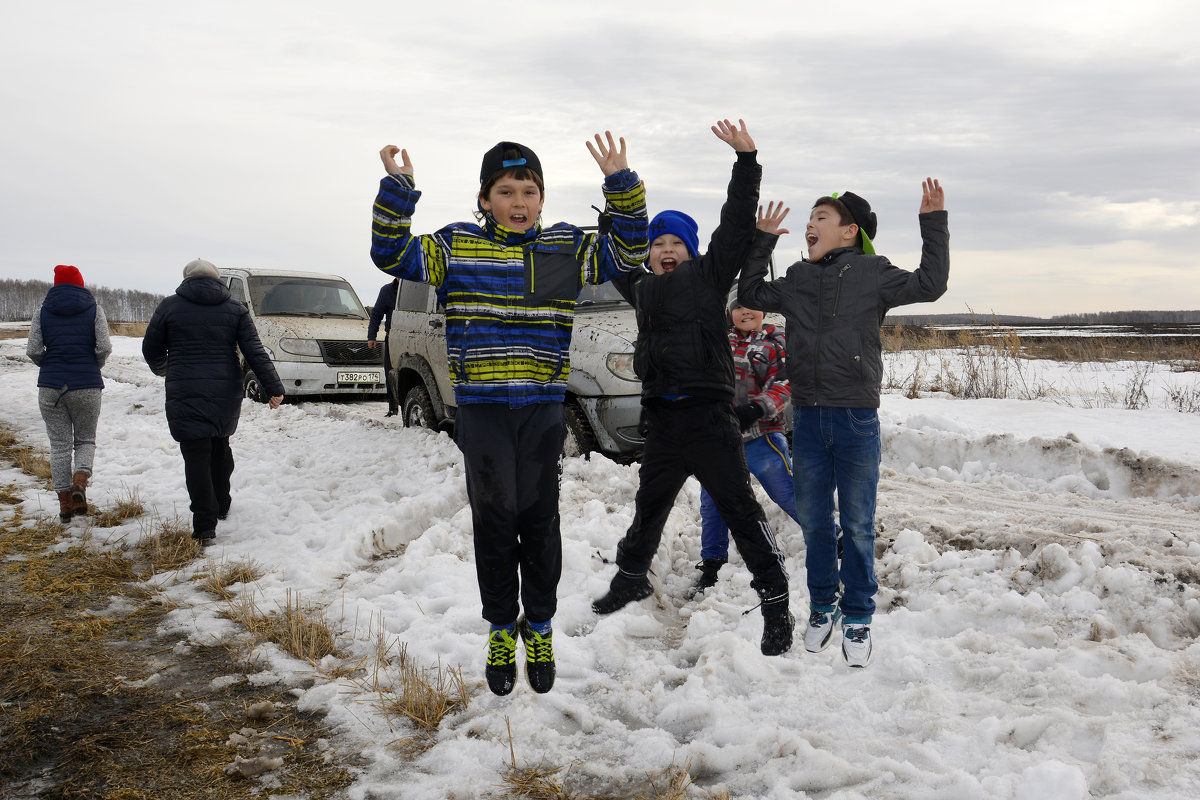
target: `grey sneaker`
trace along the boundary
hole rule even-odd
[[[814,653],[820,652],[828,647],[832,639],[833,632],[842,616],[841,610],[835,607],[832,611],[825,611],[811,610],[808,626],[804,636],[805,649],[809,652]]]
[[[843,627],[843,635],[842,650],[843,658],[850,667],[859,668],[865,667],[870,663],[872,655],[872,646],[869,626],[861,624],[848,624]]]

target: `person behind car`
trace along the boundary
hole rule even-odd
[[[38,379],[38,403],[50,443],[51,483],[59,501],[60,520],[65,523],[74,516],[88,513],[86,489],[93,471],[96,435],[103,387],[101,369],[112,350],[105,313],[85,286],[80,271],[73,265],[57,265],[54,271],[54,284],[32,318],[26,353],[40,367]]]
[[[613,281],[636,309],[638,326],[634,365],[641,382],[646,431],[634,520],[616,548],[617,571],[606,594],[592,603],[597,614],[608,614],[653,593],[647,574],[675,498],[691,474],[710,492],[753,578],[751,585],[760,596],[764,625],[760,648],[764,655],[780,655],[791,647],[794,621],[789,611],[788,579],[775,537],[752,490],[734,399],[734,364],[727,337],[726,298],[753,240],[761,170],[755,144],[742,120],[737,127],[724,119],[711,129],[737,153],[719,223],[703,256],[699,252],[696,222],[680,211],[663,211],[650,222],[649,272],[632,273]]]
[[[386,171],[374,203],[371,256],[378,268],[391,276],[435,285],[446,315],[446,350],[457,405],[453,436],[463,454],[472,519],[476,567],[484,618],[490,623],[485,673],[492,693],[509,694],[516,684],[516,637],[518,632],[526,648],[526,678],[537,693],[551,690],[555,676],[552,630],[562,558],[558,505],[562,447],[565,438],[564,405],[575,300],[583,285],[602,283],[621,272],[640,268],[648,244],[644,189],[636,173],[629,169],[625,141],[607,133],[586,144],[603,173],[606,210],[613,220],[610,234],[587,233],[564,222],[545,228],[540,220],[546,192],[540,160],[529,147],[504,140],[483,155],[477,200],[479,224],[454,223],[433,234],[412,235],[410,222],[419,197],[408,152],[388,144],[379,153]]]
[[[375,303],[372,307],[369,320],[367,347],[374,351],[377,346],[377,337],[382,323],[384,334],[382,357],[388,400],[388,411],[385,416],[392,417],[398,413],[398,402],[394,371],[391,366],[389,344],[392,321],[396,303],[399,279],[395,278],[380,289]]]
[[[787,439],[784,432],[784,414],[790,410],[790,390],[785,368],[786,351],[783,331],[772,324],[764,323],[764,312],[749,308],[735,296],[728,304],[730,317],[729,342],[733,353],[735,390],[734,409],[742,434],[745,455],[750,472],[756,477],[770,498],[789,516],[796,519],[791,461]],[[697,566],[700,574],[688,593],[689,598],[697,596],[716,583],[718,571],[728,560],[729,534],[712,495],[702,486],[700,510],[701,522],[701,561]]]
[[[243,378],[238,356],[238,349],[270,397],[268,403],[273,410],[283,402],[284,388],[243,303],[233,300],[215,265],[203,259],[195,259],[184,266],[184,279],[174,294],[160,301],[147,327],[142,346],[143,356],[154,374],[165,377],[166,415],[172,437],[180,444],[192,517],[193,538],[204,548],[214,543],[217,522],[226,518],[231,506],[230,481],[235,466],[229,440],[238,427],[243,391]]]

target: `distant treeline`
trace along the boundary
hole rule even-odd
[[[88,286],[110,322],[148,322],[163,296],[135,290]],[[32,280],[0,279],[0,321],[19,321],[30,320],[53,284],[45,281]]]
[[[1125,325],[1172,324],[1200,324],[1200,310],[1168,311],[1137,310],[1131,311],[1097,312],[1054,316],[1049,318],[1005,315],[958,314],[900,315],[888,314],[884,321],[884,325],[921,326],[950,325],[988,325],[993,323],[1003,325]]]

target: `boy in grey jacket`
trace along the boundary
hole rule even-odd
[[[781,225],[789,210],[773,203],[761,211],[752,253],[740,277],[738,297],[754,308],[785,315],[789,377],[794,411],[793,462],[796,508],[805,539],[810,615],[804,644],[810,653],[826,649],[840,619],[843,627],[843,657],[851,667],[866,667],[872,657],[870,626],[875,609],[874,522],[881,451],[878,414],[882,374],[880,326],[889,309],[910,303],[934,301],[946,291],[949,271],[948,228],[943,189],[937,179],[925,179],[919,217],[922,240],[921,267],[911,272],[893,265],[873,249],[878,220],[866,200],[850,192],[817,199],[805,230],[809,257],[792,265],[781,279],[764,283],[768,260],[779,236],[788,232]],[[845,552],[839,566],[833,511],[835,489]]]

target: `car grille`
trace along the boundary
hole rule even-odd
[[[319,340],[321,350],[324,362],[331,366],[356,365],[382,365],[382,347],[374,350],[369,349],[365,341]]]

